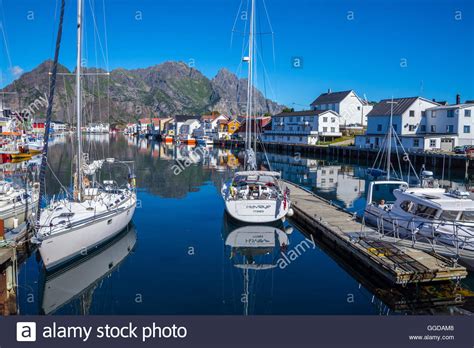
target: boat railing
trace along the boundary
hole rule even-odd
[[[410,239],[413,247],[421,243],[426,243],[430,245],[433,252],[440,252],[440,250],[452,255],[455,260],[459,259],[460,254],[465,248],[467,244],[474,246],[474,231],[458,221],[445,221],[441,220],[423,221],[416,220],[420,218],[416,216],[409,219],[395,218],[388,220],[381,217],[377,217],[377,223],[378,231],[384,236],[388,236],[400,239]],[[386,228],[387,221],[391,224],[391,228]],[[445,229],[440,229],[440,227],[445,227]],[[426,233],[430,230],[430,234]]]

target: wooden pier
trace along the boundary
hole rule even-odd
[[[289,182],[284,183],[291,191],[291,198],[295,214],[293,219],[309,232],[319,234],[333,246],[354,258],[368,269],[373,271],[393,284],[404,285],[412,283],[423,283],[439,281],[459,280],[465,278],[468,274],[466,268],[443,256],[406,246],[401,246],[382,239],[379,232],[362,224],[351,214],[333,205],[312,193]]]

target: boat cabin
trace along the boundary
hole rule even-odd
[[[258,200],[267,199],[273,199],[277,198],[280,192],[278,181],[280,174],[276,172],[237,172],[230,188],[230,194],[233,198],[240,199]]]

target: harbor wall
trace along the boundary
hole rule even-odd
[[[328,157],[335,159],[346,159],[353,163],[361,164],[369,166],[373,164],[377,157],[378,150],[372,149],[357,148],[350,146],[329,146],[307,145],[290,144],[264,143],[263,146],[266,151],[280,153],[294,156],[298,155],[323,158]],[[427,170],[435,170],[435,169],[448,171],[452,170],[462,172],[466,179],[474,180],[474,158],[469,158],[463,155],[423,152],[408,152],[409,159],[415,168],[420,169],[424,164]],[[220,140],[215,142],[216,145],[229,148],[243,148],[245,144],[241,141],[229,140]],[[393,163],[397,163],[398,159],[396,153],[392,153],[392,159]],[[403,166],[403,157],[399,152],[400,160]],[[405,165],[409,162],[405,161]],[[442,173],[437,171],[440,175]]]

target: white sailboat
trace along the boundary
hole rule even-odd
[[[103,244],[118,234],[130,223],[136,207],[135,177],[127,163],[110,158],[89,163],[82,151],[81,134],[82,108],[81,85],[82,31],[83,0],[78,0],[77,31],[77,65],[76,69],[77,143],[76,170],[74,177],[74,193],[72,197],[57,201],[52,201],[47,208],[41,211],[35,241],[39,243],[39,251],[46,269],[51,270],[78,257],[85,256],[93,249]],[[119,186],[114,180],[108,180],[101,183],[96,181],[96,173],[102,168],[104,164],[124,166],[128,167],[128,183],[124,186]]]
[[[90,305],[94,291],[99,285],[101,281],[114,272],[119,266],[130,254],[136,245],[137,237],[134,226],[130,226],[127,232],[119,235],[102,248],[98,249],[96,253],[72,265],[53,274],[45,274],[44,283],[40,304],[41,303],[42,311],[46,314],[51,314],[72,301],[79,298],[82,304],[81,308],[85,310],[83,314],[88,314],[88,305]]]
[[[257,58],[256,49],[256,0],[251,0],[251,9],[249,39],[249,49],[248,56],[243,58],[243,61],[248,63],[248,75],[247,98],[245,140],[245,158],[244,165],[245,171],[235,173],[233,180],[223,185],[221,193],[224,200],[227,213],[234,218],[244,223],[268,223],[284,219],[288,215],[292,214],[289,190],[284,188],[280,181],[280,173],[269,171],[258,171],[256,162],[257,140],[257,119],[254,115],[254,93],[255,63]],[[252,119],[255,133],[252,140]]]

